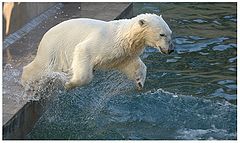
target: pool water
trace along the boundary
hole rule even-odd
[[[48,109],[39,120],[27,137],[30,139],[119,139],[130,139],[134,140],[143,139],[165,139],[169,140],[180,139],[184,139],[188,140],[195,139],[211,140],[213,139],[230,140],[237,139],[237,40],[237,10],[236,3],[134,3],[134,14],[145,13],[151,13],[162,14],[165,19],[174,33],[175,52],[170,55],[163,55],[151,48],[147,48],[141,57],[148,68],[147,77],[144,89],[141,92],[136,90],[133,83],[126,78],[126,76],[116,71],[97,71],[93,81],[89,85],[56,95]]]

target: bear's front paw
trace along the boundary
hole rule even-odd
[[[143,86],[141,82],[138,82],[137,84],[137,88],[139,91],[143,89]]]
[[[144,85],[142,80],[139,78],[137,78],[136,81],[136,85],[138,90],[142,90],[143,89],[143,85]]]

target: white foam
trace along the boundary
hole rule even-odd
[[[165,89],[160,88],[158,89],[157,89],[155,93],[161,93],[159,92],[170,95],[175,98],[179,97],[180,96],[185,96],[187,95],[177,94],[179,93],[174,93],[167,91],[163,90]],[[191,96],[193,95],[189,95],[187,96]]]
[[[236,133],[228,133],[228,131],[224,129],[218,129],[214,126],[216,125],[212,125],[212,128],[210,129],[190,129],[184,128],[177,131],[178,135],[179,134],[176,138],[177,139],[185,139],[189,140],[198,139],[202,139],[206,138],[203,136],[208,136],[209,134],[213,135],[208,137],[209,140],[213,140],[215,139],[214,136],[221,137],[223,138],[228,137],[232,138],[236,137]]]

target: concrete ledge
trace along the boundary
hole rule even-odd
[[[47,19],[51,16],[55,14],[57,11],[59,9],[63,7],[63,4],[59,3],[57,4],[46,11],[29,22],[21,28],[15,32],[11,34],[4,39],[3,45],[3,49],[7,48],[8,46],[12,44],[16,41],[20,39],[25,35],[35,28],[42,22]]]
[[[29,133],[36,122],[42,114],[43,113],[46,106],[43,104],[40,103],[43,101],[31,101],[27,103],[5,124],[4,123],[3,130],[3,139],[24,139],[27,134]]]
[[[48,9],[56,4],[57,3],[49,2],[44,2],[40,3],[32,2],[4,2],[3,5],[3,38],[4,38],[10,34],[13,33],[19,29],[33,18],[39,15]]]
[[[59,12],[44,21],[38,26],[27,34],[20,38],[14,43],[8,46],[3,52],[3,65],[10,64],[17,70],[20,71],[24,65],[26,65],[33,59],[36,52],[38,43],[45,32],[53,26],[59,23],[68,19],[80,17],[86,17],[104,20],[106,21],[116,19],[124,18],[128,18],[132,17],[132,13],[133,5],[130,3],[64,3],[64,6],[60,9],[63,12]],[[31,101],[27,102],[25,101],[20,104],[15,102],[8,98],[14,91],[8,94],[6,88],[14,88],[18,90],[23,90],[17,82],[9,87],[4,86],[3,89],[3,138],[4,140],[15,139],[25,139],[26,135],[30,132],[37,120],[41,117],[51,99],[41,99],[38,101]],[[6,84],[6,81],[3,77],[3,84]],[[16,78],[20,80],[20,73]],[[7,74],[3,70],[3,76]],[[33,45],[30,47],[26,47],[26,45]],[[96,9],[101,7],[105,9]],[[16,104],[19,104],[19,105],[15,107]],[[38,27],[44,28],[42,29]]]
[[[130,3],[128,7],[126,7],[126,9],[119,15],[114,19],[116,20],[125,18],[128,19],[133,17],[133,3]]]

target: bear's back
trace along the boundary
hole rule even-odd
[[[38,48],[38,52],[37,56],[41,56],[45,55],[49,53],[50,54],[57,51],[60,52],[67,52],[67,55],[73,55],[70,53],[72,53],[76,45],[80,43],[86,39],[90,35],[96,35],[93,33],[97,33],[97,32],[102,30],[103,29],[107,26],[107,22],[99,20],[90,19],[84,18],[80,18],[78,19],[73,19],[65,21],[53,27],[45,33],[40,43]]]

